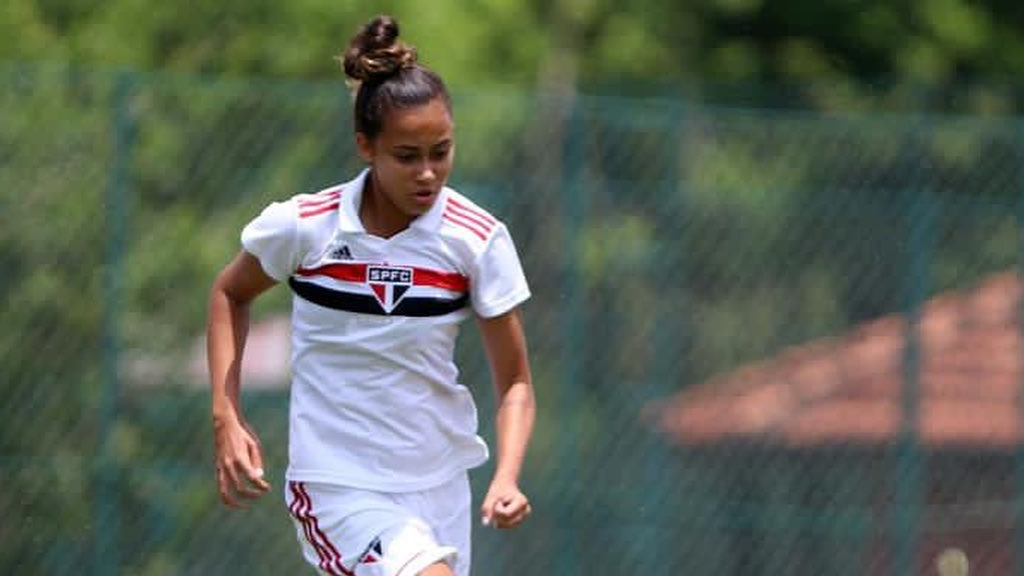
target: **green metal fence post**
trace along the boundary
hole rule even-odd
[[[685,252],[671,248],[667,238],[679,232],[671,229],[686,219],[685,196],[680,192],[686,180],[686,166],[681,160],[685,154],[685,104],[679,103],[672,107],[665,130],[678,134],[678,147],[664,146],[663,153],[674,156],[666,159],[658,198],[666,207],[658,220],[655,253],[649,265],[675,271],[678,275],[676,297],[666,298],[654,304],[662,309],[654,329],[654,368],[642,403],[670,397],[676,392],[683,373],[682,364],[689,336],[684,310],[686,305],[684,288],[690,279],[685,264]],[[644,473],[647,480],[636,487],[639,501],[645,513],[640,516],[644,524],[644,545],[638,549],[643,569],[638,571],[650,574],[673,574],[678,568],[667,552],[679,548],[681,536],[675,529],[675,515],[680,512],[678,500],[663,501],[661,506],[651,498],[651,493],[675,494],[680,480],[676,470],[677,461],[665,436],[654,426],[648,426]],[[666,554],[650,554],[650,550],[664,550]],[[658,273],[656,268],[651,273],[656,278]]]
[[[577,439],[580,429],[581,384],[584,376],[579,350],[586,337],[583,305],[585,286],[579,267],[580,246],[579,241],[585,219],[586,204],[583,171],[582,114],[577,96],[567,104],[572,107],[565,116],[565,140],[563,175],[563,191],[561,195],[562,229],[562,251],[563,353],[561,360],[563,379],[559,386],[562,394],[562,408],[570,424],[561,436],[561,454],[563,470],[579,470],[579,444]],[[576,505],[580,492],[574,480],[566,490],[566,501],[562,503],[563,519],[562,525],[563,543],[557,574],[571,576],[579,574],[582,549]]]
[[[115,576],[119,571],[121,563],[118,542],[120,512],[118,504],[120,476],[113,445],[116,427],[120,386],[119,376],[120,336],[120,313],[123,300],[122,279],[127,230],[131,147],[133,139],[129,106],[136,80],[130,72],[121,72],[115,77],[112,98],[112,138],[111,161],[105,200],[106,232],[106,259],[104,273],[103,332],[103,368],[104,384],[99,403],[98,452],[94,501],[95,515],[94,536],[95,540],[93,573],[97,576]]]
[[[919,325],[922,305],[927,297],[937,208],[935,199],[926,191],[912,191],[906,201],[908,223],[906,291],[906,344],[903,356],[900,423],[896,440],[896,469],[894,507],[892,522],[895,567],[894,574],[898,576],[912,576],[916,574],[919,546],[919,533],[923,491],[922,456],[918,433],[921,357]]]

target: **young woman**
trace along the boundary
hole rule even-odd
[[[470,392],[458,382],[453,357],[458,325],[472,314],[477,318],[497,389],[497,465],[480,512],[484,524],[510,529],[522,523],[532,509],[517,482],[534,420],[535,404],[525,340],[517,307],[530,295],[511,237],[502,222],[445,184],[453,163],[454,141],[451,102],[441,78],[416,62],[415,50],[398,41],[398,24],[383,15],[370,22],[354,37],[342,60],[347,77],[358,83],[354,112],[356,145],[368,167],[351,181],[270,205],[242,230],[242,251],[219,273],[211,293],[208,342],[218,486],[224,504],[235,507],[268,491],[259,441],[241,412],[239,370],[246,336],[250,302],[277,283],[286,281],[293,292],[289,461],[284,492],[306,559],[322,573],[333,576],[469,576],[471,515],[467,470],[486,461],[489,451],[477,433],[477,414]]]

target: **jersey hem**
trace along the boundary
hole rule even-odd
[[[286,481],[319,483],[380,492],[412,492],[426,490],[440,486],[450,481],[459,475],[479,466],[486,462],[489,457],[484,456],[424,477],[406,481],[399,481],[377,477],[371,478],[349,476],[326,470],[306,470],[289,468],[286,472]]]

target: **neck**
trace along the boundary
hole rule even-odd
[[[388,238],[408,228],[413,218],[400,211],[382,191],[372,169],[365,182],[359,209],[359,216],[362,223],[367,232],[373,235]]]

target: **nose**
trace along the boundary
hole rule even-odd
[[[436,177],[436,173],[433,164],[429,161],[424,161],[417,167],[416,178],[417,181],[423,183],[428,183],[433,181]]]

